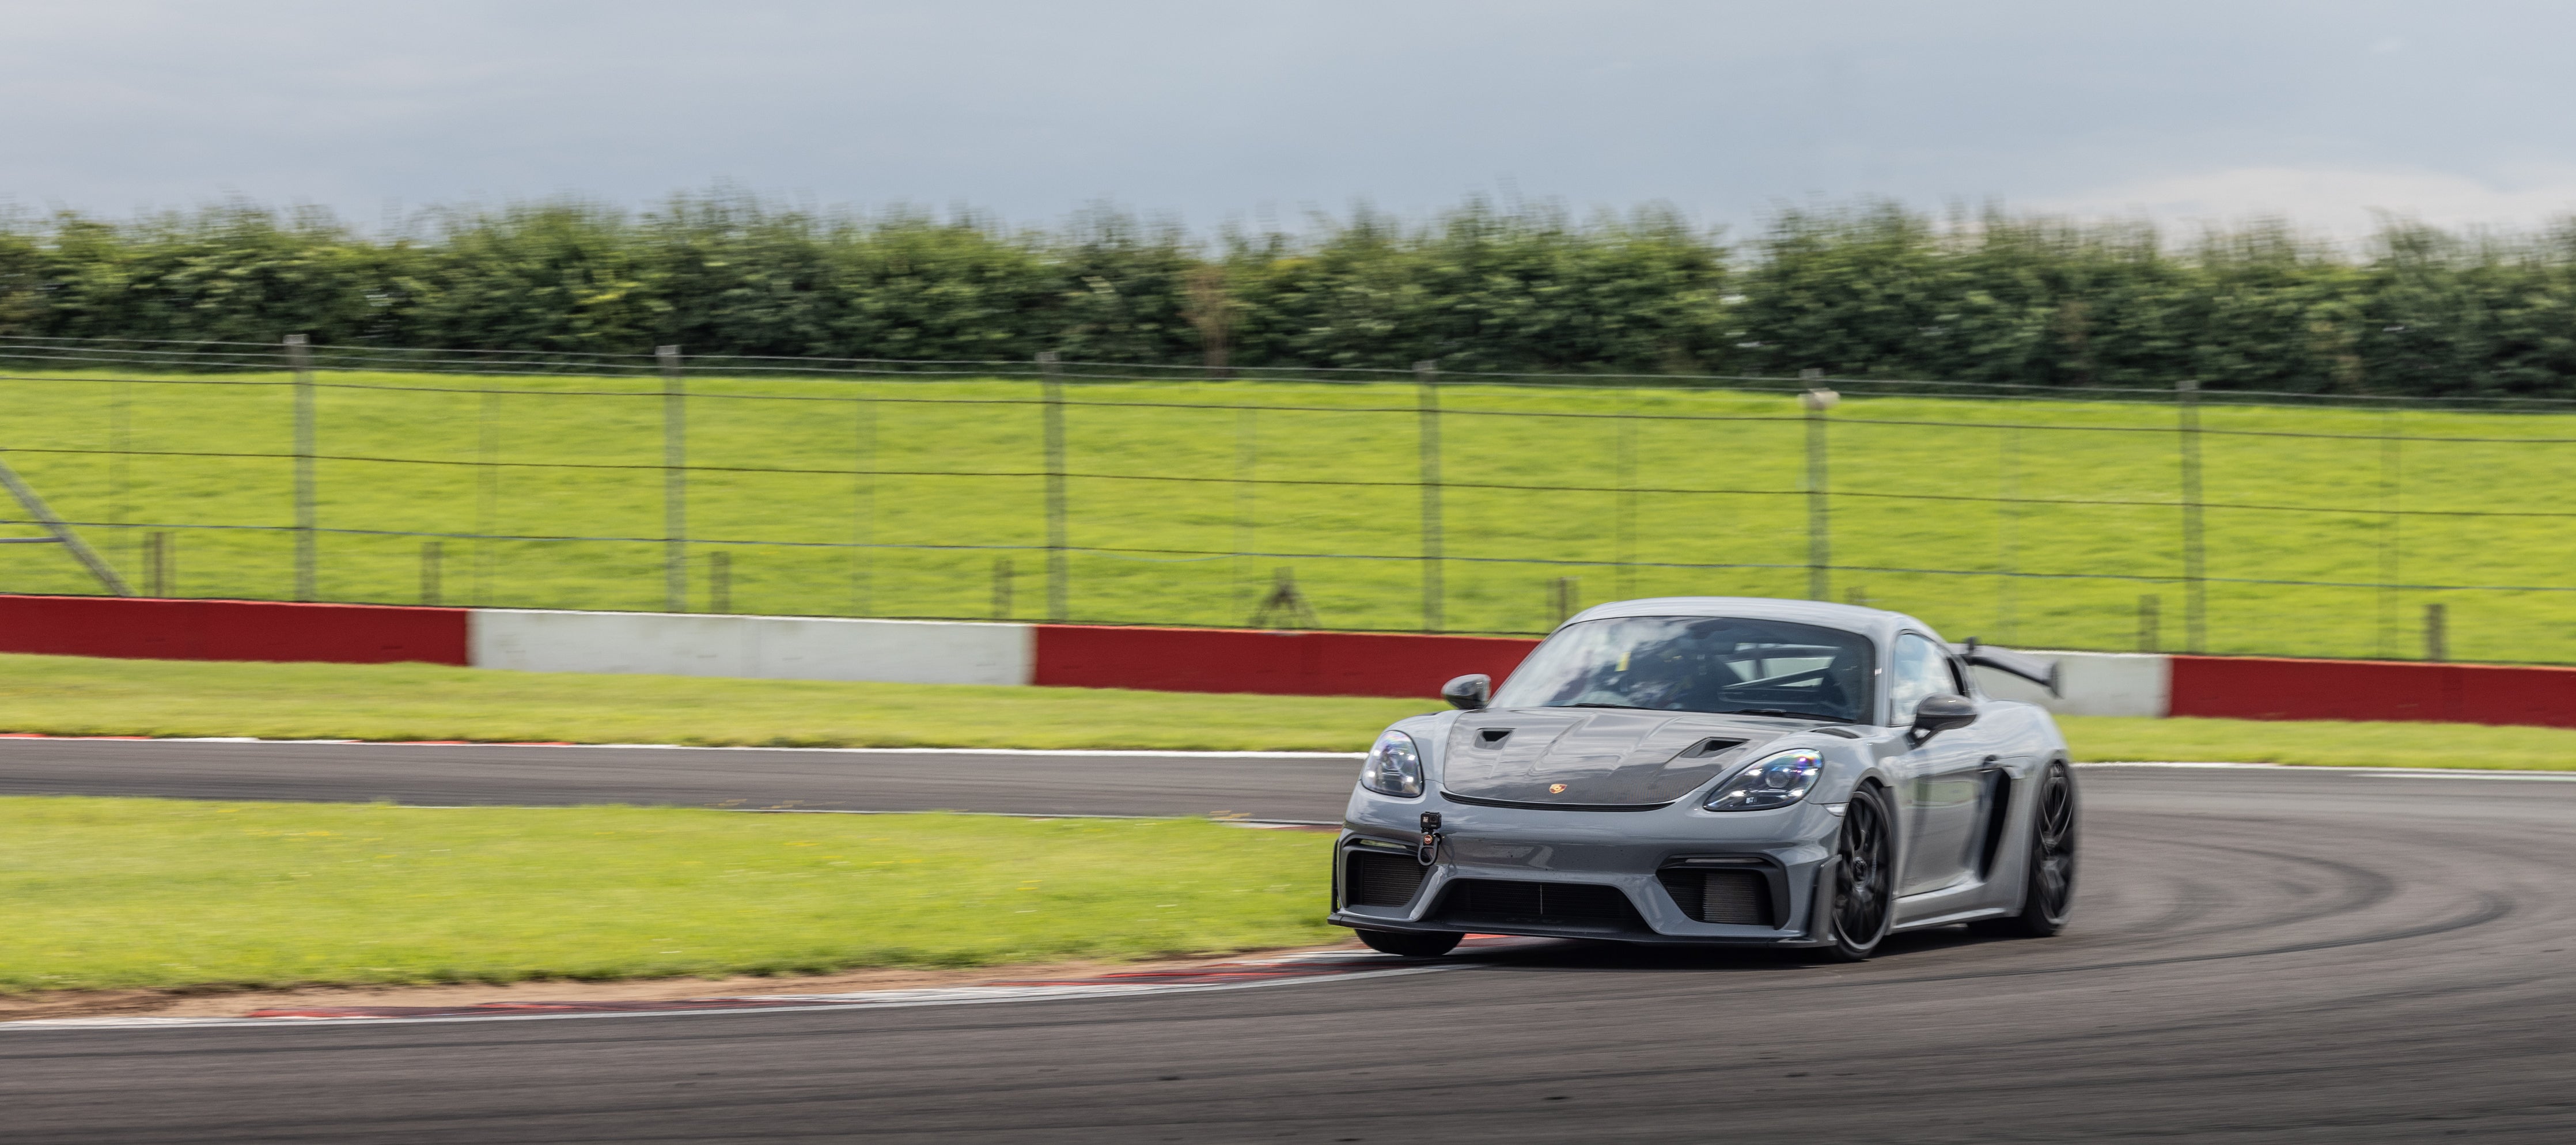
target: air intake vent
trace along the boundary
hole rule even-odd
[[[1467,879],[1452,882],[1438,915],[1443,921],[1466,924],[1545,926],[1554,928],[1604,930],[1643,930],[1645,925],[1624,893],[1607,885]]]
[[[1772,909],[1769,878],[1759,869],[1713,869],[1684,867],[1663,869],[1657,876],[1682,912],[1694,920],[1706,923],[1767,926],[1777,925]]]
[[[1353,848],[1345,853],[1344,903],[1349,906],[1401,907],[1409,904],[1421,886],[1426,869],[1410,853],[1391,853]]]

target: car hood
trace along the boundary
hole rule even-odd
[[[1463,712],[1453,726],[1443,759],[1441,785],[1446,794],[1542,807],[1658,806],[1678,799],[1772,741],[1798,730],[1767,719],[1702,714],[1600,709],[1537,708]]]

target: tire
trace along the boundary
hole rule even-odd
[[[1831,942],[1813,951],[1820,960],[1857,963],[1871,957],[1890,929],[1893,914],[1895,846],[1890,806],[1881,788],[1866,784],[1855,791],[1846,806],[1836,851],[1831,904],[1827,904],[1826,929]]]
[[[1465,934],[1458,932],[1406,932],[1360,929],[1357,936],[1371,948],[1381,952],[1411,958],[1433,958],[1449,954],[1462,940]]]
[[[2071,771],[2063,761],[2051,761],[2035,783],[2022,909],[2016,915],[1970,923],[1970,931],[1987,936],[2018,938],[2054,936],[2062,931],[2069,920],[2075,888],[2079,801]]]

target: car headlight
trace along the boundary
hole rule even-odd
[[[1406,733],[1390,730],[1379,736],[1368,753],[1361,780],[1363,786],[1377,793],[1402,797],[1420,796],[1423,791],[1423,769],[1417,746]]]
[[[1715,811],[1738,811],[1771,809],[1790,805],[1804,798],[1814,786],[1821,774],[1824,762],[1820,752],[1813,749],[1794,749],[1775,754],[1753,763],[1720,787],[1704,804],[1705,809]]]

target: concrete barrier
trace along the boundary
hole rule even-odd
[[[1031,682],[1033,627],[1021,624],[758,616],[477,609],[470,628],[473,665],[518,671],[639,674],[951,684],[1023,685]]]
[[[2064,715],[2162,717],[2169,713],[2172,694],[2172,658],[2159,654],[2140,654],[2034,651],[2029,654],[2056,660],[2060,671],[2060,695],[2052,696],[2043,687],[1989,668],[1974,668],[1980,689],[1998,698],[2035,703]]]

